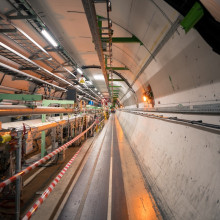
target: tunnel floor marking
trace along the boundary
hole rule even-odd
[[[113,159],[112,157],[113,151],[112,153],[113,149],[113,123],[112,126],[112,133],[111,148],[111,152],[110,167],[109,182],[109,187],[108,202],[108,211],[107,220],[111,220],[112,203],[112,171],[113,161],[112,163]]]
[[[94,174],[96,168],[96,164],[97,165],[100,154],[103,147],[103,142],[104,142],[107,131],[107,128],[106,131],[102,141],[101,146],[96,157],[95,163],[94,163],[92,171],[90,175],[88,183],[86,187],[86,190],[84,192],[80,205],[77,211],[77,213],[75,219],[80,219],[82,214],[83,209],[85,204],[90,187]]]

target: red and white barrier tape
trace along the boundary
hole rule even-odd
[[[0,183],[0,190],[6,186],[13,182],[21,176],[22,176],[26,174],[40,165],[44,163],[51,158],[60,152],[64,150],[69,146],[72,144],[81,137],[95,125],[95,121],[92,125],[80,134],[74,138],[70,141],[60,147],[44,157],[31,165],[20,172],[16,174],[8,179]]]
[[[44,201],[49,195],[52,191],[63,176],[68,169],[79,153],[82,147],[77,151],[77,152],[66,165],[53,181],[50,185],[44,192],[41,196],[34,204],[32,207],[26,214],[22,219],[23,220],[27,220],[31,218],[31,217],[37,210]]]

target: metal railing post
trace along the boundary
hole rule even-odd
[[[21,183],[21,176],[19,176],[19,177],[16,181],[16,190],[15,199],[16,211],[15,209],[16,220],[19,220],[20,218],[20,195],[21,185],[20,187]],[[21,170],[21,155],[22,139],[22,132],[18,132],[18,142],[16,148],[16,173],[19,173]]]

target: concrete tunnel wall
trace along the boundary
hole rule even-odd
[[[220,101],[220,57],[217,53],[213,52],[212,48],[207,44],[197,31],[193,29],[186,34],[180,26],[178,29],[164,46],[155,58],[145,70],[134,85],[134,89],[138,98],[139,107],[147,107],[147,104],[143,102],[143,94],[149,83],[151,86],[155,100],[155,106],[158,107],[176,106],[180,104],[184,105],[213,104]],[[125,107],[132,107],[136,108],[136,101],[132,92],[131,92],[121,101]]]
[[[116,114],[120,123],[131,146],[137,157],[150,188],[153,196],[158,204],[163,214],[164,219],[192,220],[210,220],[219,219],[220,215],[220,177],[219,173],[220,161],[220,151],[219,146],[220,140],[220,136],[205,130],[195,128],[183,125],[145,117],[117,110]]]
[[[220,135],[208,131],[188,126],[145,117],[121,111],[117,111],[117,115],[120,123],[136,155],[154,197],[166,219],[191,220],[201,220],[220,219],[220,175],[219,171],[220,163]],[[150,84],[154,94],[155,102],[155,107],[161,107],[188,106],[192,109],[193,105],[215,104],[219,103],[220,97],[220,56],[211,50],[212,49],[202,38],[196,30],[192,30],[186,35],[180,27],[177,32],[173,35],[140,77],[134,88],[138,97],[139,108],[151,106],[143,102],[143,90]],[[178,116],[186,119],[190,117],[195,120],[201,119],[206,122],[216,124],[220,123],[219,116],[210,117],[200,115],[196,116],[178,115]],[[131,92],[123,101],[124,108],[136,108],[134,96]]]

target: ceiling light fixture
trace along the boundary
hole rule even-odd
[[[81,74],[83,74],[83,71],[79,68],[77,68],[77,72]]]
[[[97,91],[97,88],[94,88],[95,91]]]
[[[59,46],[58,45],[57,43],[49,33],[48,33],[44,28],[41,32],[44,37],[55,47]]]
[[[90,85],[94,84],[90,81],[87,81],[85,82],[89,85]]]
[[[94,78],[96,80],[104,80],[104,76],[101,74],[97,75],[95,75]]]
[[[146,102],[147,101],[147,97],[145,93],[143,96],[143,100]]]

